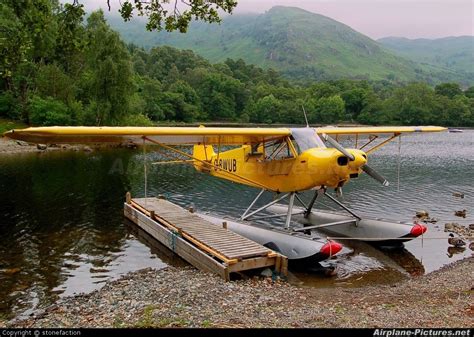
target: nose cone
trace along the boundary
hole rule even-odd
[[[354,156],[354,160],[348,163],[351,170],[356,170],[358,171],[361,167],[367,163],[367,154],[364,152],[360,150],[354,149],[349,150],[349,152]]]
[[[357,177],[361,172],[361,167],[367,163],[367,156],[365,152],[357,149],[347,149],[353,160],[351,160],[335,148],[318,148],[306,151],[301,159],[308,163],[306,168],[311,181],[308,185],[314,186],[339,187],[341,186],[351,179]]]
[[[334,172],[338,175],[339,181],[339,186],[350,180],[352,178],[356,178],[361,173],[361,169],[367,162],[367,157],[366,153],[360,150],[356,149],[350,149],[346,150],[353,156],[353,160],[351,160],[345,156],[339,154],[337,159],[338,167]]]

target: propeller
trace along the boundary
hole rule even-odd
[[[351,161],[355,160],[355,157],[350,153],[340,144],[337,141],[330,137],[326,134],[324,134],[323,137],[324,140],[328,142],[335,148],[339,151]]]
[[[326,134],[322,134],[322,138],[329,143],[346,157],[351,161],[355,160],[355,158],[353,154],[352,154],[348,151],[339,143],[337,141]],[[361,167],[361,169],[371,177],[382,184],[384,186],[389,186],[389,184],[388,180],[378,173],[372,168],[368,165],[366,164]]]
[[[388,186],[390,185],[389,181],[384,178],[383,176],[378,173],[372,168],[366,164],[361,167],[362,170],[374,179],[381,183],[384,186]]]

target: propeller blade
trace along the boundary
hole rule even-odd
[[[355,157],[350,153],[340,144],[335,140],[329,136],[325,134],[324,133],[323,138],[324,140],[328,142],[335,148],[345,156],[351,161],[355,161]]]
[[[381,183],[384,186],[389,186],[390,183],[382,176],[369,166],[366,164],[361,167],[362,170],[374,179]]]

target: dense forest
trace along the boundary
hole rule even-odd
[[[445,83],[432,87],[424,83],[395,84],[389,81],[372,81],[338,80],[298,85],[287,80],[274,70],[264,70],[240,60],[227,59],[224,63],[212,64],[191,51],[165,47],[156,47],[147,51],[134,45],[124,43],[119,34],[109,27],[101,10],[87,16],[81,5],[63,4],[50,0],[26,1],[3,0],[0,6],[0,118],[20,120],[30,125],[153,125],[169,121],[195,122],[215,121],[265,123],[303,123],[302,105],[307,111],[310,123],[321,124],[344,122],[355,122],[367,124],[433,124],[451,126],[474,126],[474,86],[464,90],[456,83]]]

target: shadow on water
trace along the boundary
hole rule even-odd
[[[126,191],[131,191],[134,196],[144,196],[143,153],[139,151],[118,149],[86,153],[74,152],[29,154],[0,157],[0,233],[2,240],[0,247],[0,315],[12,317],[52,303],[59,297],[97,289],[106,281],[135,270],[148,267],[161,268],[168,264],[180,266],[184,262],[143,233],[123,221],[123,202]],[[474,180],[471,175],[474,164],[474,132],[467,131],[462,134],[445,134],[405,137],[402,144],[401,186],[397,190],[397,145],[393,144],[371,156],[371,165],[386,176],[393,184],[385,190],[364,175],[348,184],[344,191],[344,202],[360,213],[373,216],[409,221],[418,209],[424,209],[440,220],[437,224],[428,224],[429,229],[423,240],[417,239],[406,243],[404,249],[385,251],[358,241],[342,240],[343,244],[349,248],[346,253],[325,263],[337,268],[337,276],[331,278],[294,270],[290,282],[309,286],[333,286],[350,287],[397,282],[413,275],[419,275],[435,270],[447,263],[473,255],[471,249],[455,250],[449,247],[444,229],[444,222],[457,222],[464,225],[474,223],[472,200],[474,196]],[[187,165],[150,165],[162,158],[160,153],[150,151],[146,157],[148,164],[148,196],[162,194],[172,201],[185,207],[194,205],[197,210],[223,216],[237,218],[257,193],[255,189],[206,176],[197,172]],[[468,215],[466,219],[454,217],[454,210],[467,209]],[[464,192],[465,199],[453,198],[452,192]],[[319,206],[325,208],[332,207],[327,203]]]

